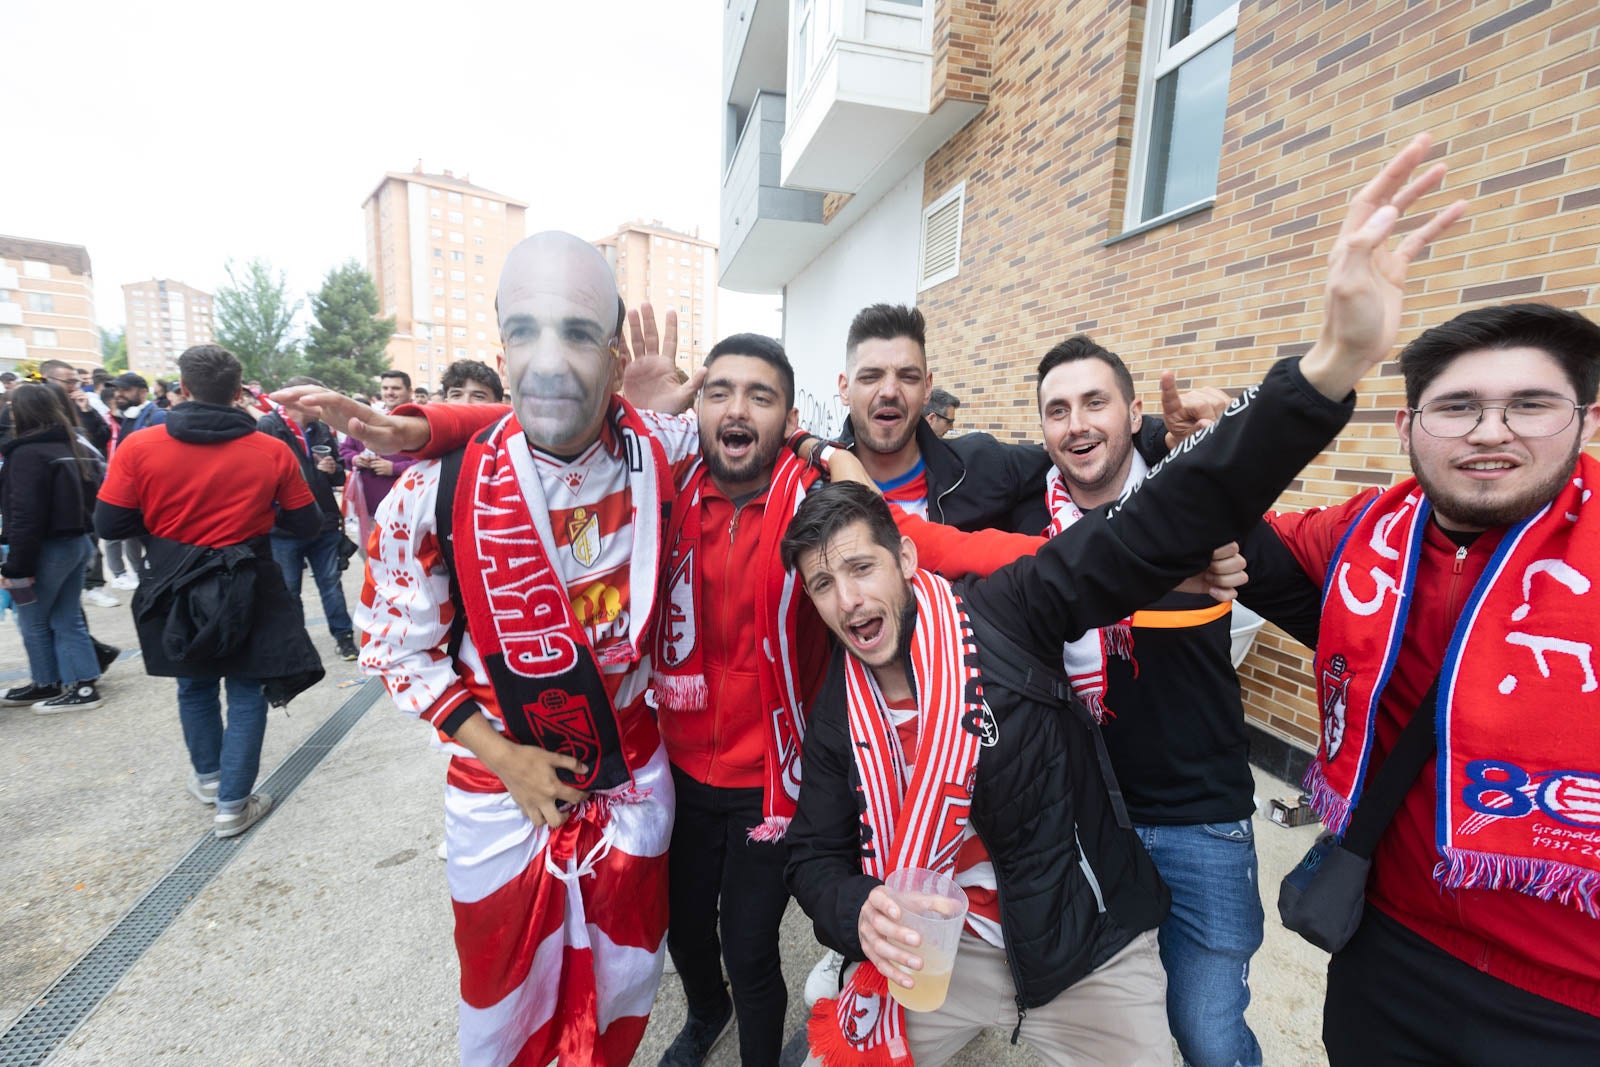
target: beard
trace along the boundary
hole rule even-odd
[[[702,459],[709,473],[716,481],[728,484],[742,484],[756,480],[764,474],[770,476],[779,450],[783,445],[782,437],[764,438],[752,427],[742,424],[738,427],[750,434],[754,440],[749,454],[736,461],[730,461],[723,456],[718,440],[709,437],[702,431],[700,442]]]
[[[1454,492],[1438,484],[1418,461],[1414,446],[1409,453],[1411,467],[1429,502],[1439,517],[1461,528],[1483,530],[1509,526],[1531,515],[1553,499],[1566,483],[1582,449],[1581,438],[1577,438],[1563,464],[1554,467],[1537,481],[1519,490],[1499,490],[1495,483],[1482,483],[1482,490]]]
[[[877,410],[884,410],[886,406],[879,406],[872,409],[867,419],[862,421],[861,425],[855,426],[857,443],[874,453],[891,455],[902,451],[915,435],[917,424],[921,418],[911,418],[909,412],[897,407],[890,407],[891,410],[901,411],[904,416],[899,432],[882,430],[869,416]],[[893,433],[893,436],[882,436],[887,433]]]
[[[1069,490],[1080,495],[1097,494],[1113,487],[1113,483],[1126,477],[1126,465],[1133,447],[1132,435],[1105,438],[1102,442],[1102,465],[1085,480],[1067,461],[1075,457],[1065,448],[1058,454],[1051,457]]]

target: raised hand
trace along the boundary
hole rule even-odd
[[[1160,388],[1163,420],[1167,429],[1166,444],[1169,449],[1175,448],[1180,441],[1213,422],[1232,403],[1228,393],[1214,387],[1203,387],[1180,394],[1177,389],[1175,372],[1169,370],[1163,372],[1160,378]]]
[[[637,408],[677,414],[689,408],[705,377],[704,368],[696,370],[686,382],[679,383],[676,362],[678,325],[676,311],[668,308],[662,329],[658,332],[653,307],[648,302],[628,312],[628,330],[619,340],[619,357],[623,362],[623,396]]]
[[[1331,399],[1342,399],[1365,373],[1391,353],[1397,337],[1407,273],[1411,263],[1432,241],[1467,212],[1468,200],[1455,200],[1391,247],[1391,239],[1397,221],[1417,200],[1441,186],[1447,166],[1439,162],[1413,178],[1432,145],[1432,137],[1424,132],[1413,139],[1355,196],[1330,256],[1321,334],[1312,349],[1301,361],[1301,370],[1311,384]]]
[[[396,416],[382,413],[343,394],[320,386],[293,386],[273,393],[270,398],[291,411],[303,413],[308,421],[320,419],[332,427],[354,436],[374,452],[386,454],[415,451],[425,446],[432,435],[427,420],[419,416]]]

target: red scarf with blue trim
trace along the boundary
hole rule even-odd
[[[1600,462],[1583,454],[1566,484],[1542,510],[1508,529],[1460,613],[1442,667],[1436,708],[1438,745],[1436,766],[1438,881],[1452,888],[1507,889],[1575,906],[1600,919],[1600,687],[1594,660],[1600,637],[1600,511],[1591,487],[1600,486]],[[1328,568],[1316,667],[1323,728],[1316,761],[1306,777],[1314,808],[1333,831],[1344,832],[1370,768],[1377,708],[1401,644],[1430,506],[1415,479],[1409,479],[1378,496],[1353,524]]]

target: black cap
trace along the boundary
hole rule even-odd
[[[144,377],[132,372],[125,372],[112,379],[111,384],[118,388],[149,388],[148,383]]]

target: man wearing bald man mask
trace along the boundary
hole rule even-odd
[[[640,412],[617,394],[625,361],[617,354],[624,314],[610,269],[595,248],[569,234],[547,231],[514,247],[501,274],[497,304],[512,413],[475,435],[464,450],[411,468],[378,510],[358,625],[367,635],[362,669],[382,675],[397,705],[437,728],[439,745],[452,754],[446,789],[446,843],[461,969],[460,1048],[463,1063],[628,1063],[643,1033],[661,972],[667,917],[666,852],[672,826],[673,784],[654,718],[645,704],[662,539],[662,507],[697,453],[695,419]],[[699,382],[681,386],[680,409]]]

